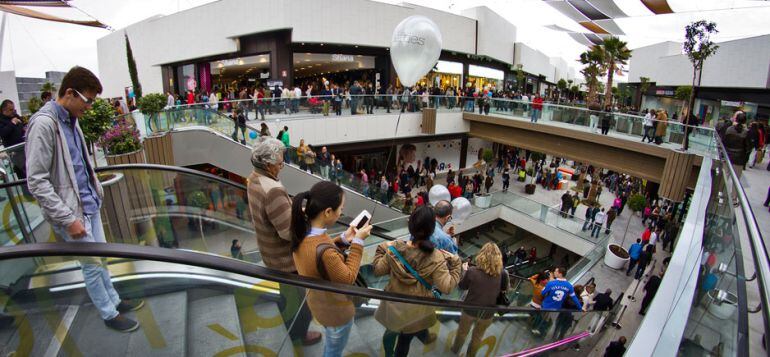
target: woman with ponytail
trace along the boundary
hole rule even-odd
[[[424,297],[438,297],[442,294],[447,294],[454,290],[460,279],[462,261],[459,257],[443,250],[436,249],[430,239],[436,226],[433,208],[426,206],[419,206],[409,217],[408,228],[412,239],[392,241],[380,244],[377,248],[373,262],[375,276],[389,275],[389,281],[385,291]],[[436,340],[436,335],[428,332],[429,328],[437,323],[434,308],[429,306],[392,302],[382,300],[374,316],[386,329],[383,339],[383,346],[386,357],[408,355],[411,340],[416,336],[425,346]]]
[[[363,252],[363,240],[368,237],[372,228],[368,223],[360,229],[356,229],[352,226],[334,240],[326,232],[328,227],[335,224],[343,211],[344,203],[344,193],[340,187],[328,180],[317,183],[308,191],[300,193],[294,197],[291,212],[292,251],[295,264],[300,275],[345,284],[353,284],[358,274]],[[307,294],[307,303],[314,318],[325,327],[325,340],[323,356],[342,356],[352,326],[355,308],[351,300],[345,295],[318,290],[309,290]],[[349,247],[348,256],[342,253],[338,246]]]
[[[726,130],[723,142],[733,168],[739,179],[752,149],[752,144],[748,137],[748,131],[745,127],[746,121],[746,116],[744,112],[737,112],[734,125],[730,127]]]

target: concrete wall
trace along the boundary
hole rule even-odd
[[[478,20],[478,46],[476,54],[490,57],[509,64],[514,64],[514,46],[516,39],[517,30],[515,26],[493,11],[485,6],[481,6],[464,10],[461,14]]]
[[[376,141],[385,139],[421,136],[422,113],[403,113],[398,124],[398,128],[396,132],[397,114],[380,115],[334,116],[325,117],[319,116],[300,118],[290,120],[272,121],[266,122],[271,132],[274,136],[285,126],[289,126],[290,140],[292,145],[296,147],[301,139],[313,146],[361,142]],[[462,114],[458,112],[446,113],[438,112],[437,116],[436,135],[468,132],[469,123],[462,119]],[[248,125],[259,129],[259,124],[255,122]]]
[[[449,170],[447,165],[451,165],[452,170],[456,171],[459,167],[461,150],[461,139],[454,140],[425,142],[412,144],[416,147],[415,161],[406,163],[406,167],[412,165],[415,169],[417,166],[417,161],[422,161],[427,156],[431,158],[436,158],[440,166],[442,162],[446,165],[444,171]],[[493,143],[477,138],[469,138],[468,149],[466,159],[466,167],[471,167],[477,160],[477,153],[480,148],[492,148]],[[398,150],[404,145],[399,145]]]
[[[0,74],[0,100],[4,100],[8,99],[12,101],[15,105],[17,112],[19,112],[20,104],[16,81],[15,71],[2,71]]]
[[[99,69],[105,88],[104,97],[122,96],[124,87],[131,85],[128,75],[125,52],[124,33],[128,33],[137,64],[139,79],[146,93],[162,91],[162,81],[160,65],[210,56],[235,52],[239,49],[235,37],[279,29],[292,29],[292,41],[389,47],[393,30],[400,21],[411,15],[424,15],[436,22],[442,33],[444,49],[464,53],[475,53],[475,19],[412,5],[399,6],[370,1],[338,1],[326,2],[310,0],[281,0],[268,2],[247,0],[221,0],[167,16],[156,16],[114,32],[97,41]],[[329,26],[319,26],[319,21],[344,19]]]
[[[532,74],[545,76],[546,80],[550,82],[554,82],[554,76],[555,72],[554,67],[550,62],[550,58],[544,54],[523,43],[517,42],[515,45],[514,65],[521,64],[524,71]]]
[[[719,43],[719,48],[716,54],[705,62],[701,85],[705,87],[764,88],[770,88],[770,35],[765,35],[750,38]],[[672,42],[666,42],[633,50],[630,66],[629,81],[638,82],[640,76],[648,77],[659,86],[671,86],[690,85],[692,81],[692,66],[685,54],[681,54],[681,44]]]
[[[187,166],[201,164],[211,164],[244,177],[248,177],[253,169],[249,159],[251,149],[235,142],[217,133],[204,129],[189,129],[172,132],[174,166]],[[363,196],[356,192],[346,189],[346,201],[343,214],[354,218],[361,210],[366,209],[374,214],[373,221],[378,222],[403,216],[400,212],[393,210]],[[320,177],[308,174],[288,165],[280,173],[280,178],[290,195],[307,190],[314,184],[322,180]],[[380,205],[376,212],[372,209],[375,205]]]

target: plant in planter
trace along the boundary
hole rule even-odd
[[[94,158],[94,162],[96,163],[95,155],[96,155],[95,145],[100,139],[111,127],[116,113],[113,107],[106,101],[100,98],[97,98],[90,109],[84,112],[79,120],[79,124],[84,135],[86,141]]]
[[[145,123],[148,132],[152,132],[151,121],[155,126],[155,131],[160,130],[159,126],[159,113],[162,111],[166,104],[166,98],[163,94],[157,93],[152,93],[146,95],[139,99],[138,104],[139,109],[145,117]]]
[[[139,132],[133,127],[128,124],[124,119],[119,119],[117,124],[105,132],[100,139],[100,146],[105,150],[107,155],[121,155],[135,152],[142,149],[141,141],[139,137]]]
[[[535,194],[536,186],[535,182],[536,178],[535,166],[537,162],[541,161],[545,158],[544,154],[537,152],[533,152],[530,156],[530,163],[533,165],[527,169],[527,173],[532,177],[532,181],[529,184],[525,185],[525,193],[530,194]]]
[[[632,212],[632,215],[638,215],[638,211],[639,212],[643,210],[647,203],[645,196],[639,194],[635,194],[630,197],[627,203]],[[621,245],[624,245],[626,236],[631,219],[628,219],[626,229],[622,241]]]
[[[622,269],[626,263],[630,258],[628,251],[618,244],[609,243],[605,252],[604,263],[608,266],[614,269]]]

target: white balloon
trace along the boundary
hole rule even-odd
[[[453,208],[452,213],[452,220],[458,224],[462,224],[472,213],[472,206],[469,200],[463,197],[459,197],[452,200],[451,204]]]
[[[438,60],[442,49],[442,37],[437,25],[427,17],[416,15],[405,19],[398,24],[393,32],[390,50],[392,62],[401,82],[405,86],[411,86],[431,70]]]
[[[429,192],[429,202],[435,206],[439,202],[443,200],[447,201],[451,201],[451,196],[448,190],[445,186],[441,185],[433,185]]]

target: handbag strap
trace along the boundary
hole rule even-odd
[[[389,249],[399,260],[405,267],[426,289],[430,291],[434,291],[434,287],[426,282],[419,274],[392,245]]]

